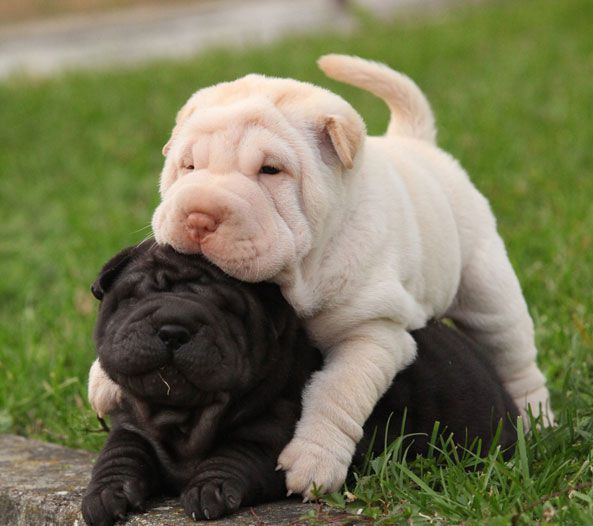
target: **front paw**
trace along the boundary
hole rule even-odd
[[[181,503],[187,514],[195,520],[207,519],[208,520],[216,519],[229,514],[238,509],[242,502],[244,494],[243,484],[237,479],[233,478],[216,477],[212,477],[205,480],[193,480],[181,495]]]
[[[283,450],[278,460],[278,467],[286,471],[286,483],[289,493],[301,493],[306,501],[314,498],[314,493],[329,493],[338,490],[345,481],[351,458],[343,459],[337,457],[334,452],[324,448],[313,442],[300,438],[294,438]]]
[[[147,491],[145,483],[140,480],[132,479],[120,479],[103,484],[99,483],[91,483],[82,499],[82,510],[83,518],[89,526],[111,526],[119,520],[124,520],[130,511],[143,511],[145,506]]]

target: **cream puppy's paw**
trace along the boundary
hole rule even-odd
[[[515,396],[514,401],[519,408],[524,419],[524,426],[525,430],[529,430],[529,425],[528,410],[536,418],[541,415],[544,426],[551,426],[555,424],[555,420],[553,412],[550,405],[550,399],[548,390],[545,385],[522,396],[516,397]]]
[[[529,412],[537,419],[541,414],[543,425],[550,426],[555,423],[553,412],[551,408],[549,392],[546,386],[546,379],[535,363],[531,363],[517,374],[517,372],[510,378],[504,379],[504,387],[511,396],[520,411],[523,418],[524,428],[527,431],[530,425]]]
[[[121,401],[121,388],[107,376],[97,358],[93,363],[89,372],[88,391],[88,397],[93,410],[98,416],[102,418],[117,409]]]
[[[351,459],[346,460],[338,458],[335,453],[309,440],[295,437],[283,450],[278,460],[278,469],[283,469],[286,473],[286,485],[289,493],[301,493],[306,501],[314,498],[314,488],[320,493],[330,493],[338,490],[345,481]]]

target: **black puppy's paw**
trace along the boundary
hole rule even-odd
[[[146,484],[141,480],[126,478],[127,479],[112,480],[105,483],[91,483],[82,499],[82,510],[83,518],[89,526],[111,526],[119,520],[125,520],[130,511],[144,512],[147,492]]]
[[[187,514],[195,520],[200,520],[204,519],[213,520],[229,514],[233,512],[239,508],[242,502],[244,494],[243,485],[241,481],[235,478],[213,478],[203,480],[195,480],[191,482],[181,495],[181,502]]]

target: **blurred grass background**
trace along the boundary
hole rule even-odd
[[[195,89],[252,72],[310,80],[340,93],[361,112],[372,134],[383,133],[389,116],[385,107],[370,95],[328,80],[316,69],[315,58],[326,52],[352,53],[385,62],[415,79],[427,94],[437,116],[440,145],[460,160],[480,190],[490,199],[535,320],[541,365],[550,379],[557,411],[568,408],[572,418],[593,419],[578,412],[593,407],[591,378],[593,361],[593,2],[587,0],[524,0],[486,3],[445,12],[439,16],[386,23],[361,14],[362,26],[355,34],[289,38],[271,45],[242,51],[216,49],[189,60],[155,62],[126,70],[64,74],[48,81],[17,77],[0,84],[0,207],[2,230],[0,238],[0,432],[14,432],[71,446],[97,449],[104,439],[86,402],[86,374],[94,356],[92,328],[97,306],[88,289],[102,263],[123,246],[142,240],[157,200],[157,183],[162,160],[160,151],[172,127],[176,111]],[[558,456],[559,464],[570,459]]]

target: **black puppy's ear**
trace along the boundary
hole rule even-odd
[[[154,240],[150,239],[138,245],[131,246],[124,249],[114,256],[105,264],[91,287],[91,291],[96,299],[101,300],[119,275],[132,259],[138,255],[147,251],[155,244]]]

